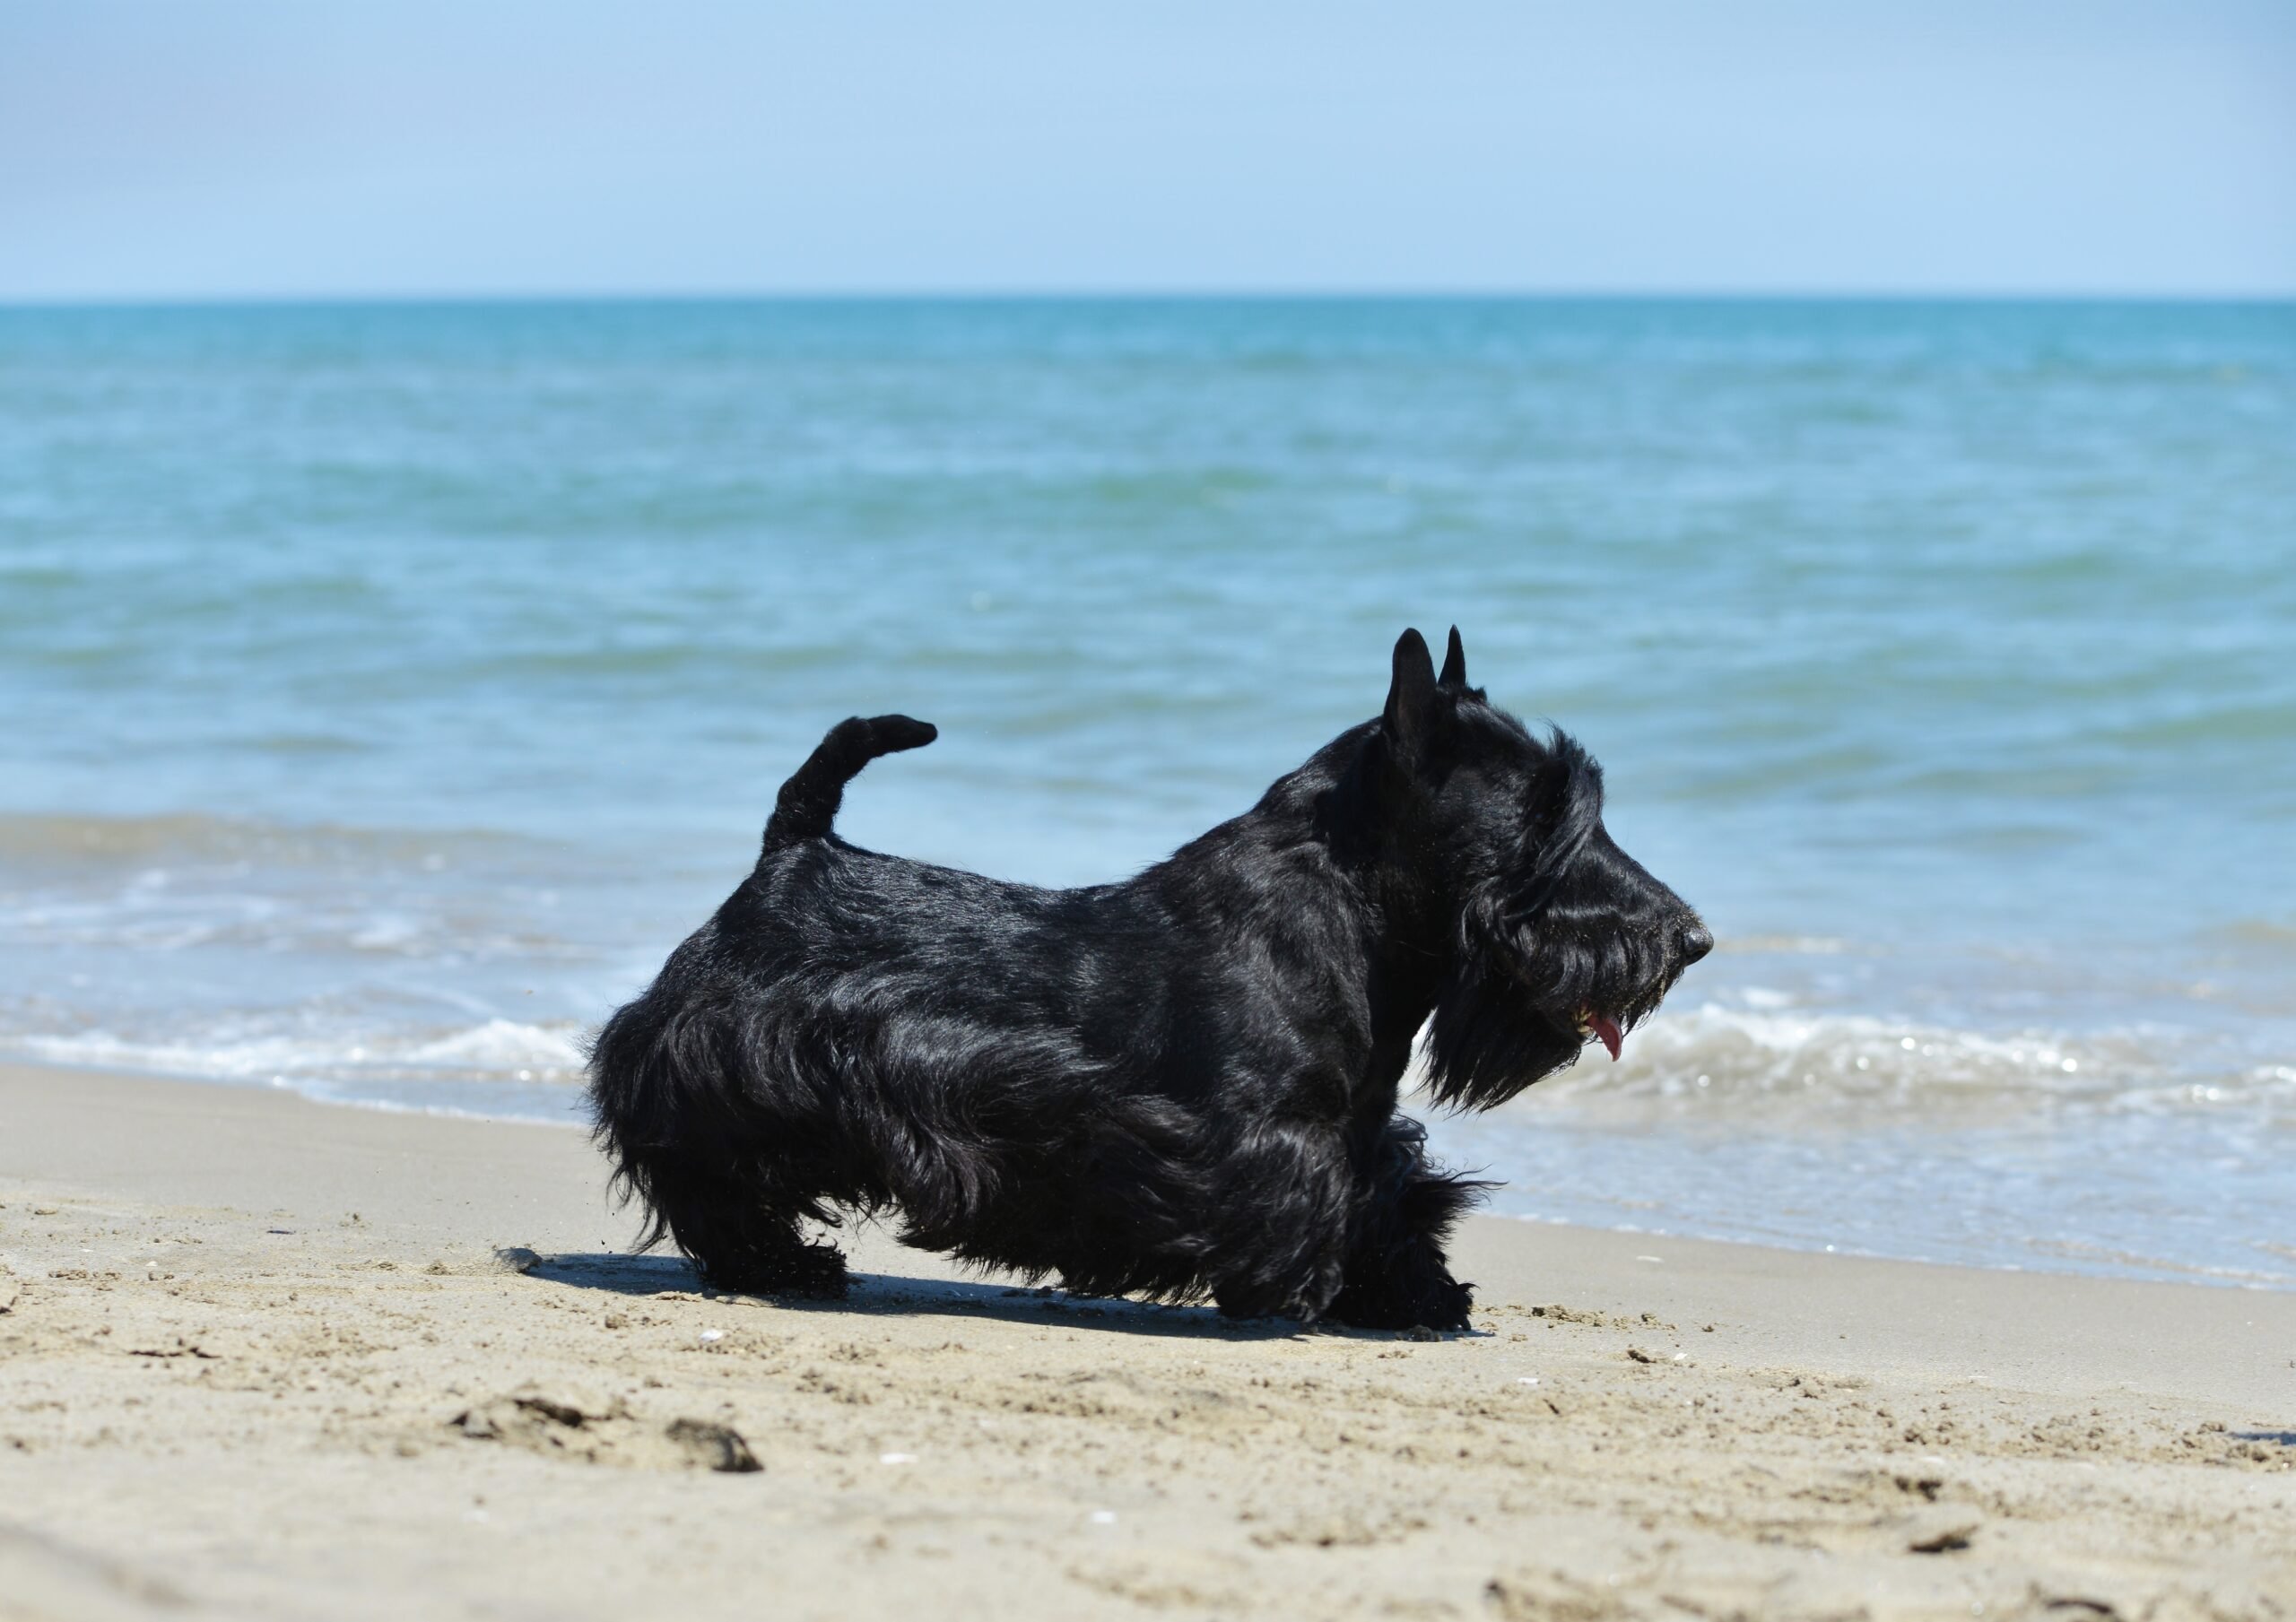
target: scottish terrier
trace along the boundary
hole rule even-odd
[[[1036,889],[857,848],[831,831],[844,787],[872,759],[932,742],[935,728],[899,715],[842,721],[780,790],[753,872],[597,1037],[590,1069],[596,1132],[623,1187],[717,1288],[761,1294],[842,1295],[843,1255],[804,1229],[852,1213],[898,1212],[903,1243],[1092,1294],[1214,1300],[1222,1313],[1385,1328],[1465,1328],[1472,1290],[1449,1274],[1443,1243],[1483,1187],[1429,1163],[1422,1126],[1397,1113],[1398,1088],[1424,1026],[1427,1086],[1439,1104],[1481,1110],[1503,1103],[1599,1041],[1611,1052],[1713,942],[1692,909],[1613,843],[1603,825],[1600,768],[1567,735],[1537,736],[1469,684],[1456,628],[1440,675],[1415,629],[1396,643],[1384,713],[1344,733],[1236,817],[1127,881],[1065,890]]]

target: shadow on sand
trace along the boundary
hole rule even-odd
[[[560,1286],[635,1297],[674,1294],[809,1314],[885,1317],[935,1314],[1143,1335],[1203,1336],[1238,1341],[1281,1340],[1312,1334],[1379,1340],[1397,1339],[1395,1333],[1318,1325],[1309,1330],[1285,1320],[1230,1320],[1209,1306],[1154,1305],[1121,1298],[1077,1297],[1050,1287],[1030,1288],[988,1282],[923,1279],[856,1271],[850,1275],[850,1294],[841,1302],[728,1295],[707,1289],[690,1263],[677,1257],[603,1252],[545,1254],[524,1269],[527,1276]],[[1411,1331],[1415,1338],[1435,1338],[1431,1331]]]

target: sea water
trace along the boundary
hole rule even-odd
[[[584,1037],[742,877],[777,785],[838,717],[900,709],[939,724],[939,743],[874,767],[848,795],[841,828],[865,845],[1048,884],[1120,877],[1249,804],[1269,780],[1379,705],[1396,634],[1462,627],[1474,680],[1525,716],[1569,727],[1605,761],[1616,837],[1704,911],[1720,943],[1613,1065],[1600,1051],[1489,1116],[1438,1121],[1439,1150],[1506,1183],[1493,1208],[1518,1216],[1996,1265],[2296,1286],[2296,305],[1797,302],[1013,300],[13,309],[0,325],[0,1053],[293,1089],[332,1100],[574,1121]]]

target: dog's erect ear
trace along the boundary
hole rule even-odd
[[[1382,726],[1392,746],[1405,759],[1415,755],[1424,739],[1435,689],[1435,674],[1429,646],[1416,629],[1409,629],[1401,637],[1394,648],[1392,681],[1382,718]]]
[[[1446,657],[1437,682],[1444,688],[1464,690],[1467,684],[1465,661],[1462,640],[1455,624],[1450,628]]]

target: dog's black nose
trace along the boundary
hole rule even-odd
[[[1678,946],[1682,964],[1684,967],[1695,963],[1709,953],[1715,944],[1710,933],[1700,923],[1693,922],[1682,927],[1678,936]]]

